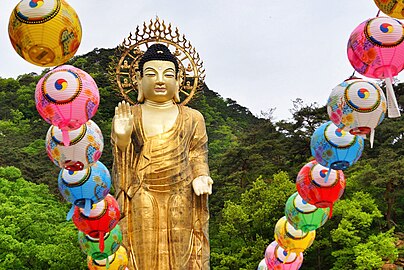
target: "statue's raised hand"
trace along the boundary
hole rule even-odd
[[[113,134],[116,140],[116,143],[121,150],[123,150],[129,144],[133,126],[134,117],[131,110],[129,102],[121,101],[115,109],[115,113],[113,125]]]

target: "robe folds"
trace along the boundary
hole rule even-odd
[[[196,196],[192,187],[192,180],[199,176],[209,175],[207,152],[207,135],[203,117],[198,111],[178,104],[179,113],[173,127],[167,132],[146,138],[142,122],[141,105],[134,105],[132,109],[134,120],[131,142],[123,153],[115,144],[113,135],[111,141],[113,146],[114,162],[113,172],[115,195],[121,208],[122,216],[120,223],[123,235],[123,244],[127,250],[130,264],[128,269],[143,270],[183,270],[210,269],[209,262],[209,246],[208,227],[209,215],[207,194]]]

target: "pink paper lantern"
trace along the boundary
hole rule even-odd
[[[354,69],[361,74],[367,77],[381,79],[385,79],[387,91],[386,92],[388,107],[388,117],[399,117],[400,115],[392,84],[393,77],[403,70],[404,66],[404,26],[400,21],[389,17],[378,17],[369,19],[359,25],[351,34],[348,42],[347,51],[349,60]]]
[[[67,135],[67,131],[77,129],[93,117],[98,109],[100,98],[98,88],[92,77],[87,73],[73,66],[67,65],[63,65],[50,71],[40,79],[36,87],[35,96],[37,110],[43,119],[50,124],[56,126],[63,131],[63,143],[68,146],[70,140]]]
[[[291,252],[287,252],[274,240],[267,248],[265,252],[265,261],[268,269],[281,270],[297,270],[301,267],[303,260],[303,256],[302,252],[298,253]]]
[[[45,143],[47,154],[54,164],[69,171],[76,171],[85,169],[97,162],[101,156],[104,144],[103,141],[103,137],[100,128],[91,120],[90,120],[79,128],[68,132],[68,136],[71,138],[71,142],[69,146],[65,146],[63,143],[63,139],[62,130],[55,126],[51,126],[48,131],[46,137],[46,143]]]

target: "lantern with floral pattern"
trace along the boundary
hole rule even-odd
[[[336,170],[344,170],[353,165],[361,156],[364,146],[364,141],[362,137],[355,135],[353,135],[339,128],[330,121],[323,124],[318,128],[316,129],[311,138],[311,152],[318,163],[328,168]]]
[[[88,73],[73,66],[68,65],[64,65],[50,71],[38,81],[35,93],[36,107],[39,113],[44,120],[50,124],[56,126],[62,130],[63,142],[67,147],[71,138],[68,137],[68,131],[74,130],[79,128],[94,116],[98,108],[100,98],[98,88],[93,78]]]
[[[296,229],[298,229],[304,232],[307,232],[315,230],[324,225],[328,218],[329,212],[329,208],[318,208],[315,206],[308,203],[302,199],[298,192],[297,192],[290,196],[286,203],[285,210],[285,215],[289,223]]]
[[[388,117],[399,117],[400,113],[392,84],[393,77],[403,70],[404,66],[404,25],[399,20],[388,17],[376,17],[367,20],[360,24],[351,34],[348,42],[347,51],[348,57],[351,64],[355,70],[366,77],[380,79],[385,79],[386,85],[386,90],[388,113]]]
[[[79,128],[68,132],[71,141],[69,146],[65,146],[63,143],[63,139],[62,130],[55,126],[51,126],[48,131],[46,137],[46,150],[49,157],[55,165],[70,171],[75,171],[82,170],[96,163],[101,156],[104,144],[103,142],[103,138],[100,128],[91,120],[90,120]]]
[[[70,219],[73,214],[74,206],[77,206],[85,209],[85,213],[89,213],[92,205],[101,201],[108,195],[111,185],[111,178],[108,169],[99,161],[85,169],[78,171],[71,171],[64,169],[59,172],[58,183],[59,191],[65,199],[73,204],[72,208],[68,215],[67,219]]]
[[[285,216],[276,222],[275,231],[275,239],[278,244],[287,252],[299,253],[302,252],[312,245],[315,238],[316,232],[314,231],[304,232],[300,230],[295,229],[287,220]]]
[[[344,175],[342,170],[331,170],[321,165],[315,160],[313,160],[302,167],[297,176],[296,183],[297,190],[302,199],[308,203],[319,208],[323,208],[330,207],[330,218],[332,215],[332,211],[333,205],[344,193],[346,183]]]
[[[25,60],[35,65],[45,67],[57,66],[63,64],[73,57],[77,50],[80,44],[82,35],[82,28],[78,16],[73,8],[65,0],[22,0],[16,6],[12,12],[9,20],[8,31],[10,40],[16,52]]]
[[[93,206],[90,212],[87,215],[83,209],[76,206],[75,209],[74,214],[72,218],[74,223],[78,229],[93,238],[99,238],[100,246],[100,251],[103,252],[104,250],[104,235],[113,229],[117,225],[120,218],[120,212],[118,204],[115,198],[111,195],[107,195],[105,199],[93,205]]]
[[[327,103],[327,110],[332,122],[340,128],[354,135],[366,135],[370,133],[370,143],[372,148],[373,145],[375,129],[384,119],[386,111],[386,99],[384,93],[377,84],[369,81],[357,78],[351,78],[346,80],[334,88],[331,93]]]
[[[303,253],[286,252],[275,240],[266,248],[265,255],[265,261],[268,269],[281,270],[297,270],[301,267],[303,260]]]

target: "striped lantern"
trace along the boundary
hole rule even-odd
[[[126,249],[121,245],[117,251],[106,259],[100,260],[96,260],[92,259],[89,255],[87,258],[87,263],[89,270],[107,270],[105,269],[112,270],[128,270],[127,265],[128,267],[128,259]],[[107,269],[107,264],[109,264],[108,268]]]
[[[68,147],[63,144],[63,137],[62,132],[57,126],[51,126],[48,131],[46,137],[46,150],[49,157],[55,165],[70,171],[75,171],[82,170],[96,163],[99,159],[102,153],[103,147],[104,146],[102,133],[98,126],[91,120],[90,120],[79,128],[68,132],[71,139],[71,143]]]
[[[94,116],[98,108],[100,99],[98,88],[93,78],[87,73],[73,66],[68,65],[64,65],[50,71],[38,81],[35,93],[36,107],[39,113],[44,120],[50,124],[56,126],[63,131],[63,143],[68,146],[70,140],[68,136],[68,131],[74,130],[79,128]]]
[[[75,206],[74,214],[72,218],[74,223],[78,229],[93,238],[100,238],[100,244],[99,248],[102,253],[104,250],[104,244],[103,240],[105,234],[109,232],[118,224],[120,217],[120,212],[118,204],[116,200],[113,196],[108,194],[105,199],[93,205],[91,211],[87,214],[85,213],[85,209]]]
[[[35,65],[45,67],[57,66],[66,62],[74,56],[80,44],[82,35],[82,28],[78,17],[74,9],[63,0],[22,0],[16,6],[12,12],[9,20],[8,31],[10,40],[15,51],[25,60]]]
[[[351,134],[339,128],[330,121],[323,124],[318,128],[316,129],[311,138],[311,152],[318,163],[328,168],[336,170],[344,170],[353,165],[361,156],[364,146],[364,139],[359,136]]]
[[[354,135],[366,135],[370,133],[370,143],[372,148],[373,145],[375,129],[384,119],[386,111],[386,99],[384,93],[376,83],[357,78],[351,78],[346,80],[334,88],[331,93],[327,103],[327,110],[331,121],[340,128]]]
[[[285,216],[276,222],[275,231],[275,239],[278,244],[287,252],[292,252],[297,254],[305,250],[312,245],[315,238],[316,231],[304,232],[300,230],[296,230],[287,220]]]
[[[404,3],[403,1],[395,0],[374,0],[375,3],[380,10],[387,15],[394,18],[400,19],[404,19]]]
[[[77,171],[71,171],[64,169],[59,172],[58,183],[59,191],[65,199],[73,204],[72,208],[67,217],[68,221],[73,214],[74,206],[77,206],[85,209],[85,213],[89,213],[92,205],[101,201],[108,195],[111,187],[111,178],[108,169],[99,160],[96,163],[83,170]]]
[[[285,210],[285,215],[288,221],[294,228],[302,231],[306,233],[307,232],[315,230],[324,225],[328,218],[330,210],[329,208],[318,208],[315,206],[308,203],[302,199],[298,192],[297,192],[290,196],[286,203]]]
[[[315,160],[313,160],[302,167],[297,176],[296,183],[297,190],[302,199],[308,203],[319,208],[323,208],[330,207],[330,212],[329,217],[333,216],[332,215],[333,204],[343,195],[346,185],[346,181],[342,170],[331,170],[321,165]]]
[[[78,240],[82,251],[95,260],[103,260],[107,259],[117,251],[121,245],[122,241],[122,233],[119,225],[116,225],[114,229],[104,235],[104,241],[105,245],[103,253],[99,250],[99,238],[94,238],[80,231],[78,233]]]
[[[275,240],[266,248],[265,255],[265,260],[267,269],[286,270],[298,270],[301,266],[303,262],[303,253],[286,252]]]
[[[388,113],[388,117],[399,117],[400,113],[392,84],[393,77],[403,70],[404,66],[404,26],[399,20],[388,17],[376,17],[367,20],[362,23],[351,33],[347,47],[347,52],[349,60],[355,70],[366,77],[380,79],[385,79],[386,85],[386,90]]]

